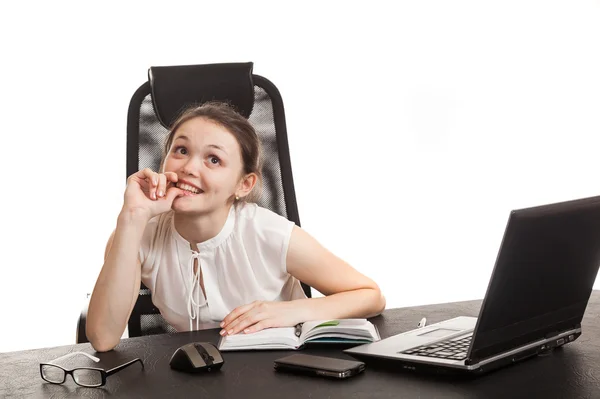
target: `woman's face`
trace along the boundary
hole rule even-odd
[[[179,197],[174,200],[172,207],[173,211],[200,214],[210,213],[227,205],[235,195],[241,180],[242,164],[241,149],[236,139],[230,132],[220,125],[202,117],[196,117],[182,124],[175,132],[170,150],[165,159],[164,166],[164,172],[175,172],[178,177],[178,187],[187,191],[189,195]]]

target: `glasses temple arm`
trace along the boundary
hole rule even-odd
[[[142,369],[144,369],[144,365],[141,359],[140,358],[136,358],[122,365],[115,367],[111,369],[106,372],[107,376],[111,375],[135,363],[139,361],[142,367]]]
[[[78,351],[79,352],[72,352],[48,362],[50,364],[71,357],[75,355],[83,355],[87,357],[95,362],[99,362],[101,360],[100,359],[87,353]]]

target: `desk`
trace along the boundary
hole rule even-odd
[[[369,367],[361,375],[342,381],[284,374],[273,371],[273,360],[294,352],[290,351],[224,352],[225,363],[221,371],[197,375],[189,375],[171,370],[168,363],[172,354],[179,346],[192,341],[218,342],[218,329],[124,339],[114,351],[99,354],[101,367],[110,367],[135,357],[143,358],[146,370],[134,365],[108,378],[106,387],[100,388],[84,388],[76,386],[69,376],[65,385],[51,385],[40,379],[39,362],[53,359],[72,351],[94,352],[89,344],[82,344],[0,354],[0,397],[87,398],[117,397],[138,398],[262,398],[495,398],[600,398],[600,291],[594,291],[582,323],[583,335],[575,342],[547,356],[535,358],[472,380],[459,380],[385,370]],[[430,324],[460,315],[477,316],[481,301],[463,302],[386,310],[383,314],[370,320],[379,327],[382,338],[413,329],[424,315]],[[342,358],[349,358],[339,350],[330,348],[307,349],[302,352]],[[88,360],[81,356],[76,359],[78,365]]]

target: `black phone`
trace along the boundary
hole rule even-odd
[[[275,360],[274,365],[275,370],[280,371],[304,374],[320,376],[341,379],[348,378],[358,374],[365,369],[365,363],[357,361],[303,354],[295,354]]]

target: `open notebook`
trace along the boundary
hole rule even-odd
[[[296,327],[271,328],[248,334],[243,333],[222,337],[218,344],[218,349],[222,351],[243,350],[286,349],[298,349],[308,343],[327,343],[360,344],[374,342],[381,339],[375,326],[365,319],[342,319],[338,320],[326,320],[305,322],[301,325],[300,336],[296,336]]]

